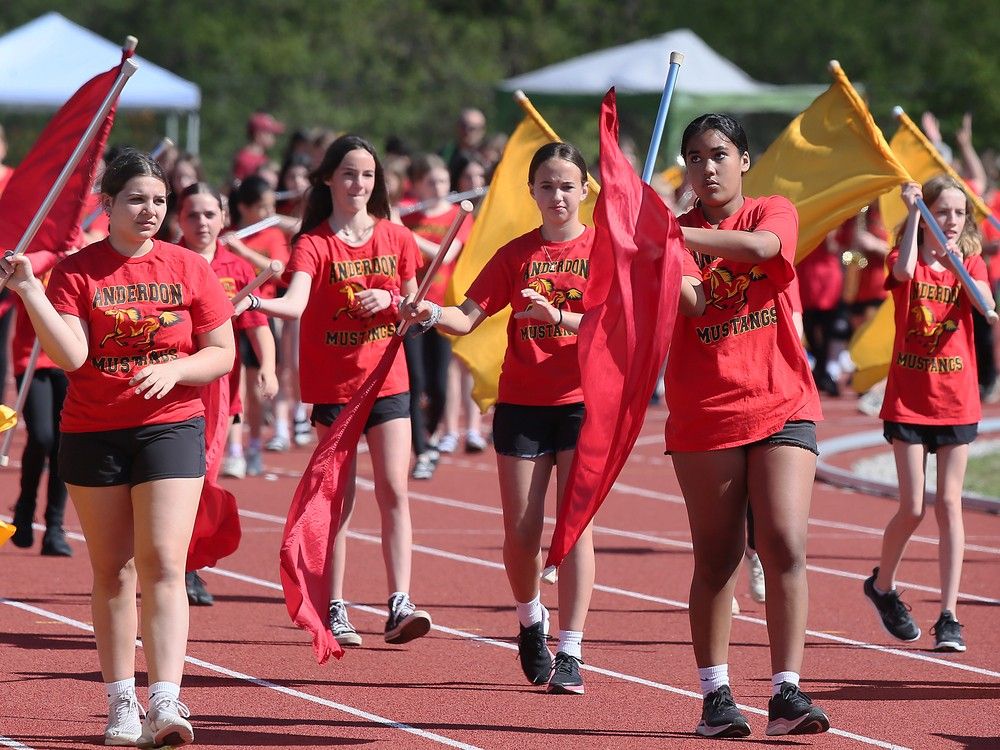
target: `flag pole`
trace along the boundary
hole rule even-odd
[[[23,374],[21,386],[18,391],[13,410],[15,414],[22,414],[25,403],[40,352],[40,342],[36,336],[30,353],[28,362]],[[0,448],[0,467],[6,467],[9,462],[9,454],[13,438],[14,430],[10,429],[5,431]]]
[[[464,199],[459,205],[459,210],[441,241],[438,251],[427,268],[422,281],[412,302],[415,305],[424,299],[437,271],[443,263],[449,249],[466,217],[471,214],[474,208],[471,202]],[[408,319],[399,326],[397,335],[404,336],[411,323]]]
[[[259,272],[257,276],[235,295],[230,301],[234,306],[240,302],[273,277],[281,274],[284,269],[283,264],[277,260],[272,260],[264,269]]]
[[[954,252],[947,248],[947,240],[937,221],[924,200],[920,197],[916,203],[926,226],[930,229],[939,245],[944,249],[944,258],[948,266],[960,279],[974,306],[986,319],[990,325],[995,324],[1000,318],[995,310],[991,309],[981,291],[965,267],[963,262]]]
[[[13,252],[14,257],[24,253],[28,248],[79,162],[128,80],[139,67],[130,57],[137,43],[136,37],[128,36],[123,48],[126,56],[114,84],[110,90],[42,203]],[[7,284],[7,278],[0,279],[0,291]]]
[[[279,224],[283,218],[279,215],[275,214],[236,231],[232,233],[235,238],[241,240],[260,232],[268,228]],[[225,240],[221,240],[223,244],[227,244]]]
[[[650,183],[658,154],[672,96],[680,66],[684,58],[684,53],[673,51],[670,55],[667,76],[660,102],[642,175],[642,180],[646,185]]]
[[[490,186],[482,186],[484,187],[474,188],[463,192],[453,193],[444,197],[444,201],[450,204],[458,203],[464,200],[477,198],[486,195]],[[405,206],[399,208],[399,215],[402,217],[424,210],[437,202],[437,199],[432,199]]]
[[[989,208],[975,192],[970,189],[963,179],[957,174],[953,168],[943,157],[936,147],[916,125],[901,106],[893,107],[892,113],[897,122],[903,127],[916,139],[921,143],[938,166],[959,185],[968,196],[976,209],[986,217],[996,228],[1000,229],[1000,221],[992,213]]]

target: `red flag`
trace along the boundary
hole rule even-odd
[[[6,189],[0,197],[0,249],[7,250],[15,248],[113,86],[121,70],[120,65],[93,78],[82,86],[52,118],[28,154],[18,166]],[[42,250],[57,252],[78,246],[80,241],[80,223],[86,199],[91,190],[97,163],[101,156],[114,121],[117,104],[116,100],[38,231],[27,252]],[[122,63],[133,54],[123,51]]]
[[[219,560],[235,552],[241,540],[241,529],[236,499],[234,495],[217,484],[218,477],[225,451],[226,440],[231,419],[229,412],[230,397],[230,379],[228,374],[201,389],[201,396],[205,406],[206,474],[188,552],[186,570],[193,571],[216,565]]]
[[[643,184],[618,146],[618,121],[614,89],[610,90],[602,103],[600,147],[601,191],[594,210],[596,236],[591,256],[590,275],[585,295],[586,311],[578,334],[578,351],[586,413],[545,566],[560,564],[602,504],[628,457],[639,434],[661,365],[666,357],[678,307],[684,242],[677,220],[650,186]]]
[[[342,411],[318,445],[298,485],[290,507],[280,552],[280,573],[287,609],[294,623],[312,634],[314,652],[318,662],[323,665],[331,655],[340,658],[344,653],[329,629],[327,614],[331,586],[330,547],[332,537],[339,527],[348,476],[368,416],[398,352],[402,337],[393,335],[381,359],[355,395]]]

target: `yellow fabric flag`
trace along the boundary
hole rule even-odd
[[[749,196],[783,195],[795,204],[800,220],[796,262],[800,261],[820,244],[826,235],[886,191],[909,180],[909,174],[892,152],[866,106],[836,61],[830,61],[833,84],[792,122],[749,171],[744,180],[744,192]]]
[[[512,240],[541,225],[541,216],[528,190],[528,168],[532,157],[540,146],[561,140],[523,94],[519,91],[515,97],[525,112],[525,116],[508,141],[490,184],[490,188],[467,241],[456,263],[446,298],[447,304],[461,304],[469,287],[497,250]],[[484,413],[496,401],[499,377],[507,343],[507,325],[511,310],[507,308],[487,319],[470,335],[453,338],[453,351],[466,365],[472,374],[474,382],[472,397]],[[599,189],[592,176],[589,181],[590,193],[580,209],[581,220],[592,226],[593,209]]]
[[[977,221],[981,221],[990,214],[990,210],[968,185],[956,172],[908,115],[899,106],[892,111],[900,125],[890,141],[890,147],[911,176],[914,181],[922,184],[940,174],[947,174],[963,188],[973,204]],[[900,186],[891,190],[880,197],[880,208],[884,223],[891,237],[895,237],[898,229],[906,218],[906,208],[902,201]]]
[[[13,428],[17,423],[17,414],[10,407],[0,404],[0,433]]]
[[[9,540],[16,530],[16,527],[3,521],[0,521],[0,547]]]
[[[851,358],[857,368],[851,377],[851,387],[859,394],[867,391],[877,383],[887,377],[891,361],[895,330],[893,298],[889,296],[882,303],[874,316],[857,330],[850,341],[848,348]]]

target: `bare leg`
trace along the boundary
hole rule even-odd
[[[541,538],[544,519],[545,496],[550,476],[555,460],[550,454],[531,459],[520,458],[498,454],[497,458],[504,526],[504,565],[515,601],[524,603],[532,601],[539,593],[539,584],[542,565],[541,550]]]
[[[595,578],[595,559],[591,523],[587,526],[561,566],[558,583],[559,625],[561,630],[583,631],[590,604]],[[574,451],[562,451],[556,455],[557,469],[557,492],[558,504],[561,504],[565,487],[568,482]]]
[[[135,564],[142,592],[142,631],[150,684],[162,681],[180,684],[182,676],[187,644],[189,611],[184,577],[187,554],[203,482],[203,477],[163,479],[139,484],[131,489],[135,519]]]
[[[389,593],[410,591],[412,555],[412,529],[408,498],[408,473],[411,439],[409,418],[391,420],[370,429],[367,434],[374,474],[375,492],[381,516],[382,546]]]
[[[924,496],[926,453],[921,444],[910,444],[895,440],[892,444],[897,470],[899,489],[899,508],[887,525],[884,533],[879,570],[875,585],[878,590],[885,592],[893,589],[898,568],[909,539],[918,527],[925,513]]]
[[[673,454],[673,463],[685,501],[692,535],[695,566],[691,587],[689,612],[696,663],[701,668],[727,663],[732,614],[731,609],[736,577],[746,544],[745,522],[747,499],[747,461],[743,448],[716,451]]]
[[[961,497],[968,457],[968,445],[955,445],[939,448],[937,452],[937,492],[935,506],[935,514],[938,522],[940,538],[939,563],[942,594],[942,609],[950,610],[957,617],[957,600],[964,556],[965,537],[962,513]]]
[[[749,449],[748,456],[749,501],[753,509],[757,550],[762,562],[768,596],[765,603],[773,674],[784,671],[801,672],[808,607],[808,587],[806,565],[806,536],[813,481],[815,476],[816,456],[808,450],[790,445],[764,445]]]
[[[105,682],[112,682],[133,677],[135,669],[135,641],[137,636],[136,571],[133,555],[133,514],[130,490],[127,485],[96,488],[70,485],[69,490],[83,530],[93,573],[91,604],[94,629],[102,675]]]

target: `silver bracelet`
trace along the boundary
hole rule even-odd
[[[256,310],[260,307],[261,303],[260,298],[255,295],[251,294],[248,296],[250,303],[248,309],[250,311]]]
[[[431,308],[430,316],[426,321],[422,321],[419,325],[424,333],[434,327],[440,320],[442,313],[442,307],[436,303],[430,302]]]

